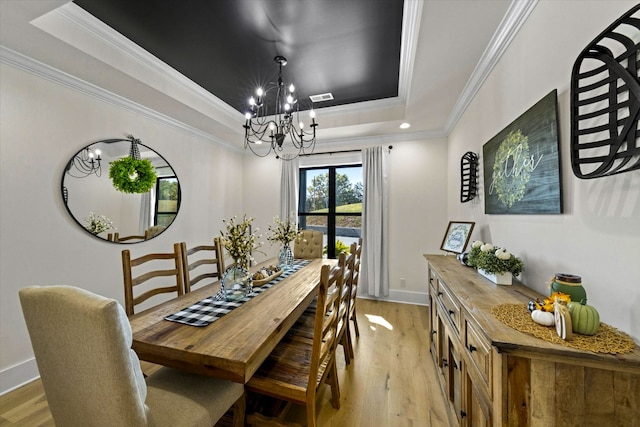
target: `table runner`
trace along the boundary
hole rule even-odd
[[[215,294],[177,312],[164,318],[166,320],[177,322],[193,326],[207,326],[246,302],[252,299],[308,264],[311,260],[294,260],[293,265],[289,268],[285,268],[282,274],[271,281],[259,287],[254,287],[252,293],[246,297],[238,301],[225,301],[223,291],[222,288]]]

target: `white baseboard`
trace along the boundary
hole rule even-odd
[[[40,376],[35,358],[31,358],[26,361],[4,369],[0,373],[0,395],[3,395],[16,389],[34,380]]]
[[[371,296],[365,293],[359,293],[358,298],[370,299],[401,303],[428,306],[428,293],[424,292],[403,291],[395,289],[389,289],[389,296]]]

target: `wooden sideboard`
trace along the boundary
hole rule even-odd
[[[429,305],[431,330],[430,350],[437,369],[453,425],[466,426],[542,426],[546,427],[585,426],[640,426],[640,348],[636,345],[635,352],[623,355],[612,355],[582,351],[544,341],[506,326],[492,315],[491,308],[500,303],[525,303],[541,295],[519,283],[509,286],[497,286],[480,275],[473,269],[462,265],[454,256],[424,255],[428,264]]]

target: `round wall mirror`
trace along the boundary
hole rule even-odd
[[[87,232],[101,239],[117,243],[134,243],[144,241],[157,236],[169,227],[177,215],[180,205],[180,185],[175,172],[164,158],[156,152],[131,136],[127,139],[114,139],[98,141],[83,148],[70,159],[63,173],[61,189],[64,203],[68,211],[77,223]],[[140,160],[148,160],[153,167],[141,171],[140,179],[136,171],[128,177],[136,183],[140,182],[144,188],[151,187],[148,191],[141,193],[118,191],[110,177],[110,162],[131,157]],[[148,177],[147,171],[155,171],[155,177]],[[145,181],[150,185],[144,187]]]

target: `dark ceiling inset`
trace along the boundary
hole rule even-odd
[[[295,83],[301,110],[311,108],[309,96],[329,92],[333,94],[335,100],[319,103],[314,107],[327,107],[398,96],[403,8],[403,0],[217,0],[213,1],[185,0],[171,2],[144,0],[75,0],[76,4],[213,94],[238,111],[243,112],[247,100],[257,86],[276,80],[278,67],[272,58],[281,54],[289,60],[283,71],[285,83]]]

